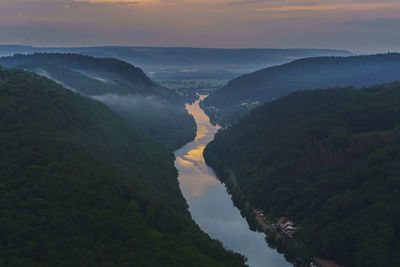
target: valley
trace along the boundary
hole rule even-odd
[[[242,266],[247,263],[250,267],[266,266],[335,266],[333,260],[343,266],[373,266],[378,260],[390,266],[396,262],[397,242],[390,249],[388,245],[395,236],[398,218],[390,212],[398,208],[395,196],[398,185],[393,173],[387,172],[388,164],[397,169],[395,162],[390,161],[397,151],[396,143],[400,118],[397,109],[397,83],[384,84],[369,88],[334,88],[293,91],[292,82],[299,78],[298,88],[313,88],[313,83],[327,86],[334,80],[310,72],[319,61],[332,73],[339,75],[336,64],[346,62],[347,58],[313,58],[273,67],[260,72],[277,72],[265,83],[279,85],[275,90],[255,93],[260,97],[267,95],[276,96],[265,103],[256,99],[242,100],[234,105],[236,111],[228,115],[217,103],[211,106],[209,101],[221,98],[228,103],[237,88],[245,88],[248,77],[240,77],[229,82],[227,86],[220,88],[225,81],[191,76],[185,72],[181,76],[171,73],[158,81],[169,87],[157,84],[139,68],[119,60],[71,54],[49,53],[0,57],[0,64],[7,66],[0,78],[5,87],[16,82],[17,91],[9,91],[12,100],[16,98],[27,79],[29,88],[36,88],[39,96],[41,86],[80,95],[84,99],[105,104],[113,114],[143,137],[137,144],[148,144],[138,150],[147,151],[152,146],[159,149],[159,156],[170,158],[162,167],[157,167],[152,175],[143,175],[146,165],[138,167],[130,174],[127,158],[143,157],[123,152],[122,144],[116,144],[104,129],[98,129],[102,138],[110,141],[104,145],[88,138],[93,129],[87,133],[77,124],[75,131],[82,131],[74,142],[64,145],[81,145],[84,152],[87,141],[93,151],[101,151],[103,160],[114,155],[120,160],[107,167],[128,181],[139,172],[133,187],[141,188],[131,193],[133,197],[140,192],[139,211],[147,227],[155,227],[156,231],[181,236],[183,241],[201,239],[203,243],[195,243],[188,255],[206,254],[200,265],[205,266],[215,260],[223,265]],[[351,82],[360,85],[396,79],[398,53],[367,57],[352,57],[350,62],[356,62],[353,72],[361,75]],[[342,213],[344,220],[351,220],[348,211],[360,208],[359,216],[364,219],[367,212],[377,213],[379,204],[381,216],[390,218],[382,228],[364,236],[335,216]],[[180,190],[157,189],[161,184],[157,172],[162,173],[172,168],[177,176]],[[188,216],[189,228],[183,227],[172,207],[185,204],[186,208],[177,208]],[[357,220],[364,229],[379,228],[379,220],[369,219],[369,224]],[[333,242],[332,229],[336,232],[347,227],[340,239]],[[39,101],[41,105],[53,110],[51,97]],[[152,203],[148,204],[147,195],[153,190],[160,190]],[[353,75],[343,75],[336,83],[347,84]],[[177,193],[182,196],[168,204],[164,198]],[[249,74],[253,84],[262,84],[257,74]],[[36,179],[36,172],[28,172],[23,179]],[[164,249],[159,248],[153,256],[163,258]],[[36,112],[33,117],[40,119],[47,117],[46,113]],[[372,193],[369,188],[372,183],[382,191]],[[61,127],[54,135],[69,136]],[[309,64],[309,70],[300,70],[296,65]],[[31,154],[40,158],[43,152],[34,149]],[[351,236],[357,236],[358,244],[350,245]],[[362,69],[359,60],[369,63],[370,67]],[[254,94],[251,89],[239,93],[244,96]],[[3,109],[11,112],[17,107],[4,105]],[[46,127],[57,127],[52,117]],[[351,179],[358,179],[363,186],[356,187]],[[336,175],[348,176],[348,181],[338,180]],[[375,174],[383,176],[382,181],[373,180]],[[107,115],[103,111],[92,123]],[[347,172],[341,173],[336,169],[345,166]],[[26,131],[31,131],[36,126],[28,124]],[[279,77],[288,71],[290,79]],[[212,246],[219,252],[205,252]],[[155,238],[154,243],[164,246],[161,240]],[[26,115],[22,112],[16,117],[23,120]],[[370,250],[374,252],[373,258],[366,257]],[[331,193],[323,193],[329,184]],[[346,241],[348,249],[339,249]],[[175,156],[174,169],[172,163],[172,150]],[[5,126],[13,120],[6,117]],[[41,131],[37,138],[46,138]],[[86,117],[88,110],[78,114]],[[57,83],[47,84],[49,78]],[[365,180],[359,178],[370,172]],[[35,256],[26,260],[36,262]],[[23,102],[29,110],[31,104]],[[379,158],[385,159],[388,163],[382,163]],[[10,142],[11,138],[7,136],[5,142]],[[129,262],[113,259],[113,262]],[[348,212],[339,211],[341,206]],[[179,240],[173,242],[179,247]],[[60,120],[67,125],[71,122]],[[157,159],[152,165],[158,165]]]
[[[218,131],[219,126],[213,126],[210,122],[208,116],[203,112],[199,106],[199,101],[204,99],[206,95],[201,95],[199,100],[194,103],[186,106],[190,114],[192,114],[197,124],[197,132],[195,140],[187,144],[183,147],[175,152],[176,159],[175,165],[179,173],[178,178],[181,190],[189,206],[189,210],[193,218],[203,231],[207,233],[212,237],[220,241],[226,248],[242,254],[248,259],[247,263],[253,267],[273,266],[278,267],[292,266],[276,251],[268,247],[263,233],[254,232],[250,230],[247,222],[241,215],[239,210],[233,206],[232,200],[225,187],[219,180],[212,169],[206,165],[203,156],[203,151],[206,145],[214,138],[214,134]]]
[[[394,0],[218,0],[0,0],[0,267],[369,267],[400,267],[400,0]]]

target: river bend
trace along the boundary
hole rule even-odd
[[[252,267],[263,267],[267,266],[276,267],[280,267],[293,266],[285,261],[284,257],[275,250],[268,247],[264,234],[251,231],[248,226],[247,221],[241,217],[240,212],[233,204],[232,200],[225,187],[217,178],[213,170],[206,165],[203,156],[203,150],[208,143],[213,140],[215,134],[220,127],[214,126],[210,123],[209,118],[199,106],[199,102],[207,96],[201,95],[199,100],[192,104],[186,106],[188,111],[194,118],[197,124],[197,133],[194,141],[187,144],[175,152],[176,159],[175,165],[179,172],[178,178],[180,183],[181,190],[189,206],[189,210],[193,218],[203,231],[207,233],[213,238],[221,241],[226,248],[245,255],[248,259],[248,264]]]

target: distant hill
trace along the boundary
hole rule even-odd
[[[307,57],[328,55],[343,56],[351,56],[350,52],[344,50],[324,49],[228,49],[206,48],[174,47],[141,47],[107,46],[94,47],[54,48],[23,46],[0,46],[0,55],[12,55],[16,53],[70,53],[77,53],[97,57],[116,58],[133,63],[141,65],[157,65],[170,66],[177,65],[182,66],[193,65],[237,65],[244,64],[248,65],[263,64],[278,64],[290,60]]]
[[[366,56],[342,57],[320,57],[297,60],[287,64],[268,68],[246,75],[240,77],[229,82],[226,86],[212,94],[204,100],[203,106],[213,119],[223,124],[229,124],[236,121],[259,103],[264,103],[288,94],[295,91],[310,89],[348,86],[359,87],[365,87],[387,82],[392,82],[400,79],[400,54],[394,53],[389,54],[385,54]]]
[[[0,56],[8,56],[18,53],[22,54],[41,53],[74,53],[104,58],[116,58],[139,66],[149,75],[151,74],[153,79],[158,80],[183,80],[216,79],[229,80],[244,74],[263,68],[280,64],[287,63],[293,60],[307,57],[326,56],[352,56],[350,52],[342,50],[324,49],[225,49],[203,48],[167,47],[132,47],[110,46],[94,47],[54,48],[23,46],[0,46]]]
[[[233,198],[240,207],[245,198],[255,207],[262,210],[270,220],[276,222],[277,218],[285,216],[294,221],[298,228],[295,238],[304,244],[311,254],[335,260],[342,266],[362,267],[387,266],[400,266],[400,86],[400,82],[396,82],[363,89],[343,88],[295,92],[257,108],[237,123],[225,130],[218,132],[214,140],[206,148],[204,153],[206,162],[216,170],[218,175],[228,186],[234,194]],[[287,248],[301,255],[309,255],[300,245],[296,244]],[[234,186],[229,175],[229,170],[233,170],[243,195]],[[281,245],[285,242],[278,239],[277,243]],[[296,254],[290,257],[296,259]]]
[[[301,58],[313,56],[329,55],[346,56],[352,55],[348,51],[328,49],[226,49],[204,48],[166,47],[98,47],[86,49],[87,53],[92,53],[96,52],[100,54],[119,56],[123,54],[137,60],[142,64],[147,65],[153,64],[174,65],[225,65],[244,65],[267,64],[275,64],[284,60],[290,60],[290,58]]]
[[[244,266],[242,256],[225,250],[220,242],[211,240],[192,220],[177,182],[177,172],[173,165],[174,157],[156,143],[138,131],[103,104],[79,95],[46,78],[30,72],[0,68],[0,265],[7,266]]]
[[[105,103],[144,132],[152,136],[172,150],[176,149],[192,139],[195,134],[196,125],[193,119],[187,112],[184,107],[185,100],[174,92],[153,82],[141,69],[120,60],[109,58],[96,58],[88,56],[73,54],[49,54],[42,53],[29,55],[18,55],[0,58],[0,65],[7,67],[20,67],[38,73],[54,80],[68,88],[83,95],[88,96]]]
[[[112,58],[97,58],[89,56],[74,54],[48,53],[37,53],[27,55],[19,54],[9,57],[0,58],[0,65],[8,68],[29,64],[45,63],[49,65],[53,65],[70,69],[81,73],[93,78],[109,80],[113,82],[117,85],[125,89],[129,88],[131,90],[126,92],[133,94],[137,93],[150,94],[154,94],[169,98],[171,100],[175,100],[179,97],[172,91],[160,86],[152,81],[141,69],[123,61]]]

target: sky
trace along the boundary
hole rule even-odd
[[[346,49],[356,53],[366,53],[400,51],[400,0],[232,0],[0,0],[0,44],[20,44],[38,46],[95,46],[108,45],[141,46],[216,47],[233,48],[323,48]]]

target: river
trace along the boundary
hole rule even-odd
[[[199,106],[199,101],[205,98],[205,95],[201,95],[199,100],[192,104],[187,104],[186,107],[189,113],[192,114],[197,124],[197,133],[194,141],[187,144],[175,152],[176,159],[175,165],[179,172],[178,178],[180,183],[181,190],[189,206],[189,210],[193,218],[203,231],[209,234],[212,238],[220,240],[226,248],[245,255],[248,259],[248,264],[252,267],[263,267],[267,266],[276,267],[281,267],[292,266],[290,263],[286,262],[283,256],[273,249],[269,248],[264,238],[264,234],[251,231],[248,226],[247,221],[241,217],[240,212],[234,205],[225,187],[217,178],[213,170],[206,165],[203,156],[203,151],[205,147],[213,138],[219,127],[211,125],[209,118]]]

